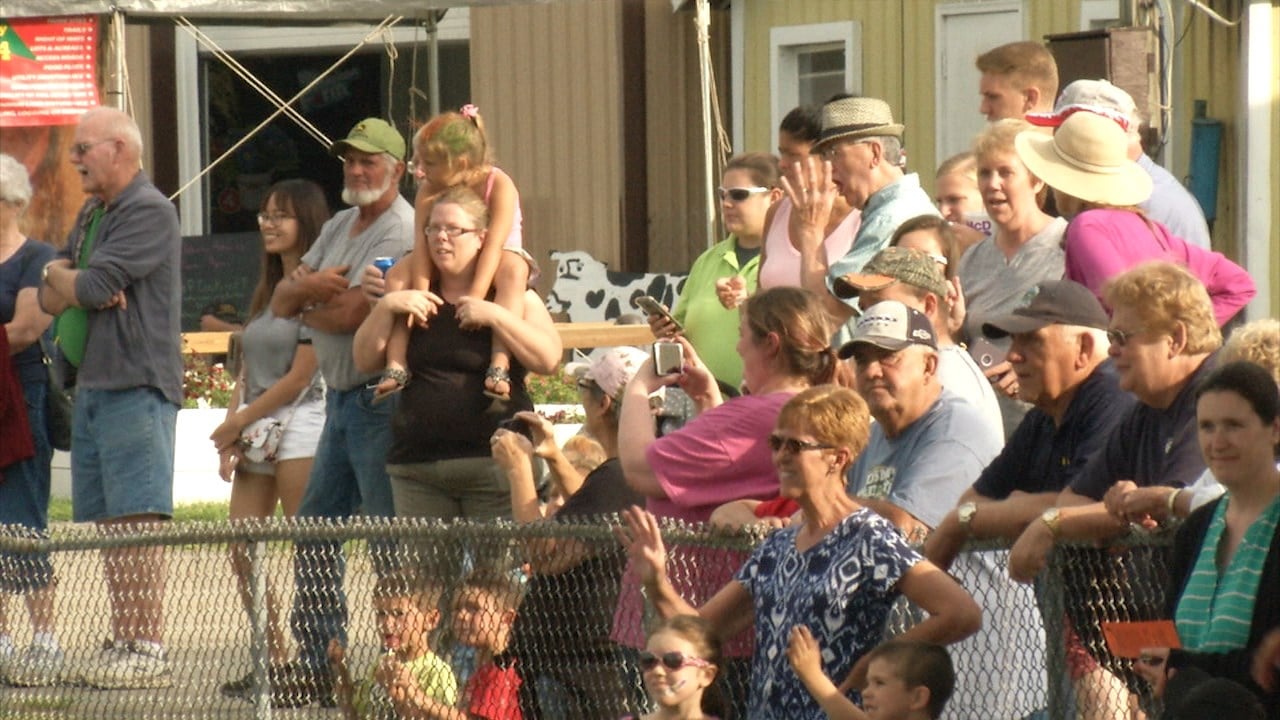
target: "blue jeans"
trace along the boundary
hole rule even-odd
[[[326,402],[326,417],[309,480],[297,516],[334,519],[352,517],[358,510],[366,516],[394,517],[392,495],[385,464],[391,441],[390,419],[396,402],[371,405],[373,390],[362,386],[348,391],[329,390]],[[294,561],[295,597],[290,623],[299,647],[300,661],[309,669],[326,672],[328,641],[337,637],[345,646],[348,611],[343,585],[345,561],[340,542],[298,542]],[[381,574],[391,567],[393,543],[385,541],[369,543],[375,569]]]
[[[47,385],[43,383],[23,382],[23,392],[28,420],[31,428],[35,453],[33,457],[2,468],[3,480],[0,484],[0,525],[17,525],[29,529],[28,537],[42,537],[47,527],[50,493],[52,448],[49,443],[45,408]],[[0,554],[0,592],[21,593],[46,587],[53,578],[53,569],[47,553],[19,554]]]

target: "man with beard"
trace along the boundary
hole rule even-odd
[[[378,256],[402,257],[412,246],[414,207],[399,194],[399,183],[404,174],[406,142],[395,128],[381,119],[369,118],[358,123],[345,139],[332,144],[331,153],[342,160],[344,180],[343,200],[353,206],[329,219],[294,275],[279,282],[270,309],[280,317],[298,317],[313,331],[313,344],[327,388],[326,420],[298,517],[345,518],[360,510],[366,516],[394,516],[392,495],[385,465],[391,440],[390,419],[394,403],[372,404],[377,375],[357,372],[352,355],[353,335],[370,310],[359,288],[360,272]],[[299,647],[299,663],[288,666],[284,676],[271,678],[273,705],[298,706],[317,700],[328,706],[333,702],[326,655],[329,639],[337,637],[345,646],[346,602],[342,587],[343,567],[339,543],[299,543],[295,557],[295,600],[291,622]],[[383,574],[391,560],[383,547],[370,546],[377,571]]]

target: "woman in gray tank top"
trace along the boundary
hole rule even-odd
[[[296,179],[281,181],[270,188],[257,215],[263,243],[262,270],[251,304],[250,319],[243,332],[241,368],[225,421],[210,436],[220,454],[220,475],[232,484],[229,519],[272,518],[279,503],[286,517],[295,516],[308,480],[324,420],[324,389],[309,331],[297,318],[279,318],[270,311],[270,298],[278,282],[296,269],[330,215],[322,189],[312,181]],[[273,462],[253,463],[242,456],[237,442],[243,430],[257,419],[275,417],[285,425],[277,456]],[[271,662],[269,677],[273,686],[286,683],[288,652],[274,588],[268,584],[268,646]],[[243,603],[249,608],[249,559],[243,545],[232,545],[230,557]],[[242,678],[222,684],[223,694],[250,699],[254,690],[251,671]]]

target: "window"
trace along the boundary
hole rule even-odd
[[[850,21],[807,25],[774,27],[770,31],[772,116],[771,133],[776,145],[776,128],[788,111],[800,104],[822,104],[835,93],[846,92],[857,94],[861,93],[860,23]]]

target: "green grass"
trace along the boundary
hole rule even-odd
[[[228,503],[222,502],[200,502],[177,505],[174,509],[173,522],[223,521],[227,519],[229,511]],[[72,518],[71,500],[63,498],[55,498],[50,501],[49,516],[49,522],[69,522]]]

